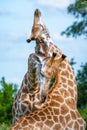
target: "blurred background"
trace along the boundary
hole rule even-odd
[[[0,80],[1,78],[0,85],[1,100],[3,96],[3,99],[1,103],[1,106],[3,106],[2,103],[4,100],[3,92],[8,90],[8,94],[7,94],[8,98],[11,102],[13,101],[13,97],[20,86],[24,76],[27,71],[27,67],[28,59],[29,54],[34,52],[35,43],[33,40],[29,45],[26,41],[30,35],[31,34],[31,30],[33,23],[33,15],[36,8],[40,9],[42,13],[42,19],[43,21],[46,25],[50,33],[50,35],[56,46],[57,45],[67,57],[69,60],[74,70],[75,76],[76,76],[79,93],[80,97],[79,96],[78,106],[85,120],[87,120],[87,67],[87,0],[82,0],[84,1],[78,0],[62,0],[64,1],[58,0],[22,0],[0,0]],[[4,118],[1,112],[1,114],[2,118],[0,122],[4,122],[4,120],[6,117],[8,121],[10,119],[12,115],[10,115],[8,120],[7,116]],[[0,107],[0,111],[4,110],[5,114],[7,113],[7,108]],[[10,93],[11,97],[8,96],[9,94],[9,86],[12,93]],[[8,111],[12,111],[9,108],[11,108],[12,102],[9,107],[8,106]],[[14,88],[14,92],[13,94],[13,90]],[[84,90],[83,92],[82,94],[82,90]],[[4,127],[4,125],[1,126]]]

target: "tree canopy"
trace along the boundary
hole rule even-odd
[[[4,77],[3,76],[0,82],[1,87],[0,90],[0,123],[5,122],[6,123],[10,123],[12,119],[12,108],[13,98],[15,95],[17,91],[17,85],[15,84],[10,83],[9,85],[7,82],[6,82]]]
[[[68,13],[70,13],[75,16],[75,20],[76,19],[73,24],[66,28],[66,30],[61,33],[62,35],[66,34],[68,36],[72,36],[76,38],[78,36],[84,35],[87,36],[87,0],[76,0],[75,3],[69,5],[67,9],[68,11]]]
[[[87,107],[87,63],[83,64],[85,65],[81,65],[81,69],[79,70],[78,70],[76,78],[77,82],[78,90],[78,106],[79,108],[83,108]]]

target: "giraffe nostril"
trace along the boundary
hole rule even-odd
[[[29,39],[25,40],[29,43],[32,41]]]

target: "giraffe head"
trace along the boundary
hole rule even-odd
[[[45,29],[47,35],[49,36],[48,30],[47,29],[43,22],[42,23],[41,17],[41,13],[39,9],[36,9],[34,13],[34,22],[32,28],[31,34],[27,40],[28,44],[29,43],[33,40],[35,40],[41,42],[42,38],[43,37],[45,37],[41,35],[45,35],[43,33]]]
[[[57,72],[58,74],[59,68],[59,67],[61,63],[66,57],[63,53],[62,55],[59,59],[55,59],[56,55],[56,53],[53,53],[52,57],[51,57],[44,61],[41,69],[41,73],[44,75],[45,79],[46,79],[45,84],[43,88],[41,96],[42,96],[42,102],[44,99],[44,97],[46,97],[48,92],[50,91],[49,88],[50,83],[52,79],[52,78],[56,77]]]
[[[41,13],[39,9],[36,9],[34,13],[34,21],[32,29],[31,34],[29,38],[28,40],[27,38],[27,41],[28,43],[32,41],[30,40],[36,40],[42,28],[42,26],[40,26]]]
[[[48,30],[44,24],[41,19],[41,13],[39,9],[36,9],[34,13],[34,22],[32,28],[31,34],[27,40],[28,44],[29,43],[33,40],[37,41],[36,42],[35,53],[40,55],[43,56],[47,57],[49,53],[49,49],[50,37]]]
[[[52,57],[49,58],[48,56],[47,60],[44,61],[42,67],[41,71],[44,76],[50,79],[51,78],[55,75],[56,75],[56,70],[57,72],[61,63],[66,57],[63,53],[62,55],[59,59],[55,59],[56,55],[56,53],[54,53],[53,52]]]
[[[41,14],[40,10],[38,9],[36,9],[34,13],[34,17],[40,18]]]

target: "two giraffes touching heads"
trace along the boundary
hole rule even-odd
[[[26,41],[29,43],[33,40],[37,41],[36,42],[35,53],[30,54],[28,60],[28,70],[25,75],[20,88],[14,100],[12,109],[13,115],[13,125],[11,129],[12,130],[85,130],[86,125],[85,122],[79,113],[77,109],[77,87],[74,74],[72,69],[66,57],[57,46],[55,46],[52,40],[46,27],[42,21],[41,17],[41,13],[39,9],[36,9],[34,13],[34,22],[32,28],[32,32],[28,40]],[[55,80],[52,85],[51,83],[52,79],[56,79]]]

